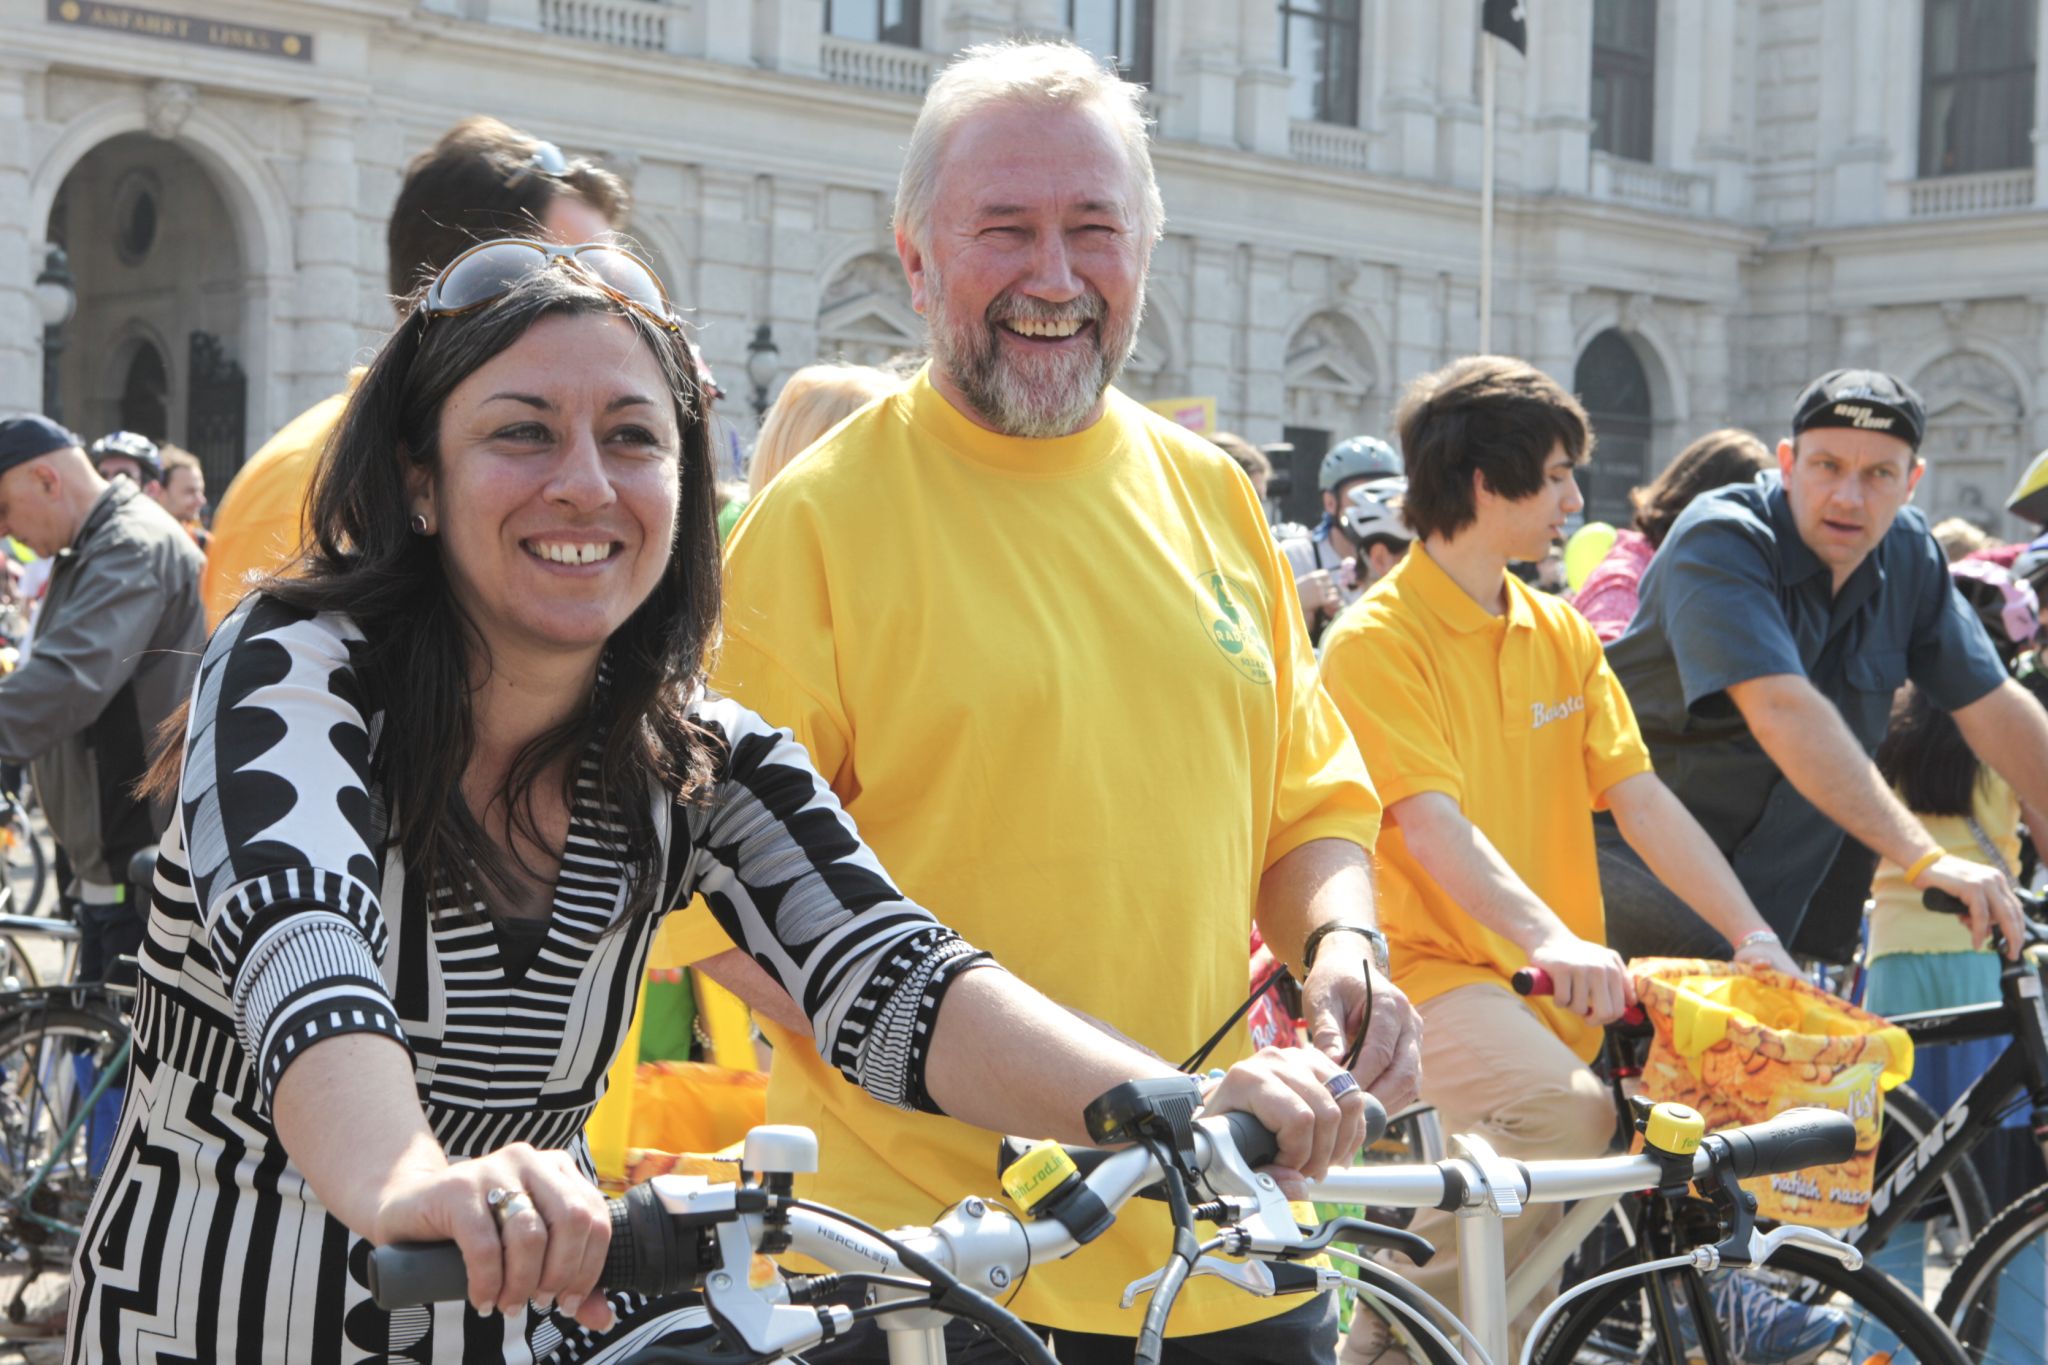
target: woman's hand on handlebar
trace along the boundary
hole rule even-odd
[[[477,1159],[393,1178],[377,1211],[375,1243],[453,1241],[460,1247],[467,1271],[471,1305],[480,1313],[513,1312],[530,1300],[545,1308],[556,1305],[594,1332],[610,1328],[614,1315],[597,1286],[609,1245],[610,1223],[603,1197],[564,1151],[542,1151],[520,1142]],[[486,1198],[492,1190],[523,1191],[531,1202],[500,1222]]]
[[[1333,1163],[1346,1163],[1363,1143],[1366,1132],[1364,1090],[1353,1088],[1340,1097],[1333,1097],[1327,1083],[1342,1072],[1341,1066],[1314,1048],[1267,1048],[1232,1067],[1206,1098],[1204,1110],[1209,1113],[1241,1111],[1251,1114],[1278,1137],[1279,1155],[1272,1172],[1291,1193],[1297,1193],[1302,1179],[1321,1180]]]
[[[1924,871],[1914,885],[1920,890],[1939,889],[1961,901],[1967,909],[1969,927],[1973,943],[1980,951],[1991,946],[1990,933],[1994,923],[2004,936],[2005,956],[2016,961],[2025,941],[2021,906],[2002,870],[1946,854]]]

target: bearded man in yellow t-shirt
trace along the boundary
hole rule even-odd
[[[1633,984],[1606,939],[1591,813],[1605,807],[1654,873],[1741,950],[1737,958],[1795,970],[1711,840],[1655,774],[1626,698],[1589,623],[1560,599],[1532,589],[1506,569],[1511,560],[1540,561],[1582,504],[1573,471],[1590,455],[1593,436],[1582,405],[1547,376],[1518,359],[1473,356],[1413,382],[1396,412],[1409,484],[1403,512],[1417,539],[1400,563],[1335,624],[1326,639],[1321,672],[1360,745],[1387,808],[1380,839],[1381,907],[1396,974],[1425,1019],[1423,1098],[1439,1110],[1446,1132],[1479,1132],[1503,1154],[1525,1159],[1598,1155],[1617,1121],[1607,1089],[1585,1064],[1598,1052],[1602,1027],[1633,1002]],[[1414,1226],[1440,1253],[1411,1279],[1449,1304],[1457,1303],[1456,1240],[1449,1215],[1422,1214]],[[1509,1268],[1552,1228],[1561,1207],[1541,1204],[1505,1224]],[[1385,1362],[1383,1322],[1368,1312],[1356,1319],[1344,1360]],[[1549,971],[1555,998],[1524,1001],[1509,992],[1511,974],[1529,964]]]
[[[937,78],[913,132],[896,207],[897,245],[934,357],[913,382],[859,411],[776,479],[736,526],[728,551],[726,637],[716,683],[799,737],[902,889],[1047,994],[1175,1062],[1192,1052],[1244,997],[1250,928],[1305,973],[1306,1005],[1319,1056],[1300,1096],[1320,1114],[1347,1114],[1352,1077],[1395,1108],[1415,1093],[1414,1012],[1378,963],[1368,858],[1380,807],[1343,723],[1318,683],[1290,575],[1247,478],[1224,453],[1109,387],[1131,349],[1162,214],[1137,90],[1070,45],[1013,43],[972,50]],[[808,1057],[776,1024],[768,1117],[816,1129],[821,1171],[799,1188],[883,1225],[926,1218],[995,1179],[995,1141],[956,1120],[881,1106]],[[1171,1239],[1163,1209],[1139,1200],[1079,1256],[1033,1269],[1010,1306],[1052,1332],[1061,1361],[1128,1360],[1143,1314],[1117,1306],[1124,1285],[1158,1266]],[[1168,1360],[1334,1361],[1334,1303],[1252,1297],[1208,1277],[1190,1282],[1169,1323]],[[775,1018],[775,1001],[749,986],[747,959],[727,953],[706,968]],[[1344,1160],[1349,1129],[1319,1124],[1308,1168]],[[1333,1062],[1363,1019],[1371,976],[1370,1034],[1351,1078]],[[882,1359],[872,1331],[812,1360]],[[1227,1062],[1249,1050],[1240,1027],[1214,1060]]]

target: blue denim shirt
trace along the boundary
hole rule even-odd
[[[1910,677],[1938,707],[1953,711],[1985,697],[2006,675],[1978,618],[1953,588],[1944,556],[1918,509],[1905,507],[1878,545],[1835,594],[1830,571],[1799,536],[1779,474],[1767,471],[1755,483],[1719,489],[1696,500],[1679,518],[1642,579],[1639,607],[1626,633],[1609,647],[1609,661],[1628,694],[1658,772],[1721,848],[1767,923],[1789,938],[1841,846],[1844,833],[1794,789],[1759,745],[1725,689],[1758,677],[1798,673],[1833,702],[1868,754],[1885,736],[1893,694]]]

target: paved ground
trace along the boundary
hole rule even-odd
[[[62,1340],[53,1333],[61,1332],[63,1313],[68,1297],[68,1274],[44,1274],[31,1286],[27,1299],[27,1320],[18,1326],[0,1319],[0,1365],[54,1365],[62,1359]],[[20,1269],[12,1267],[9,1273],[0,1273],[0,1305],[11,1300],[21,1281]]]

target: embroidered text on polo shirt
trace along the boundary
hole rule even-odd
[[[1550,723],[1561,720],[1584,710],[1583,695],[1572,695],[1553,705],[1538,702],[1532,703],[1532,729],[1539,729]]]

